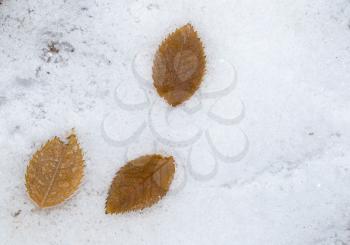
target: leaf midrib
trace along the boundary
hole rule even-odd
[[[57,165],[53,176],[46,192],[41,202],[41,206],[43,206],[47,200],[49,194],[56,179],[58,173],[62,164],[64,157],[64,156],[66,152],[66,145],[63,145],[63,148],[61,149],[60,156],[61,156]]]

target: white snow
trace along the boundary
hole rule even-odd
[[[311,245],[342,245],[350,243],[350,0],[215,0],[152,1],[148,0],[94,1],[40,0],[4,0],[0,7],[0,244],[70,245],[83,244],[168,244]],[[74,126],[85,153],[86,165],[84,182],[75,196],[58,207],[40,211],[27,196],[24,184],[24,174],[31,155],[48,139],[55,135],[65,137]],[[188,22],[195,26],[206,48],[208,71],[202,87],[188,102],[172,111],[151,86],[152,57],[165,35]],[[156,205],[144,211],[112,216],[105,215],[104,206],[107,190],[116,171],[128,160],[141,155],[155,152],[174,155],[177,163],[176,175],[170,193]],[[59,53],[49,52],[49,43],[60,49]]]

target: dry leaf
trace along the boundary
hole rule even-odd
[[[153,81],[159,95],[165,99],[171,106],[176,106],[182,103],[191,97],[199,87],[202,81],[205,71],[206,59],[203,46],[196,32],[191,24],[187,24],[169,35],[161,44],[155,56],[153,67]]]
[[[57,136],[47,142],[43,147],[34,154],[27,168],[26,177],[26,185],[27,191],[32,200],[40,207],[43,208],[50,207],[61,203],[71,196],[77,189],[83,176],[83,171],[84,165],[83,154],[78,143],[76,135],[73,133],[66,139],[68,140],[67,144],[63,143]]]
[[[173,157],[164,157],[160,155],[145,155],[129,162],[118,171],[111,185],[106,202],[106,213],[121,213],[135,210],[139,210],[151,206],[156,203],[167,193],[175,172],[175,165]]]

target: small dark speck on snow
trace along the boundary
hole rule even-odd
[[[16,217],[20,215],[22,210],[20,209],[18,210],[11,215],[14,217]]]

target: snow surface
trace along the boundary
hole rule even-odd
[[[350,244],[350,0],[344,0],[198,0],[176,1],[124,0],[118,1],[4,0],[0,7],[0,244],[72,245],[81,244],[254,244],[341,245]],[[60,206],[46,210],[38,210],[26,194],[24,180],[26,166],[31,156],[46,140],[55,135],[65,137],[74,126],[85,153],[86,165],[84,182],[76,195]],[[157,95],[150,84],[152,57],[162,39],[170,32],[188,22],[195,26],[206,48],[208,71],[202,87],[190,101],[172,111]],[[143,211],[114,216],[104,215],[104,203],[109,185],[115,173],[128,159],[154,152],[175,155],[178,169],[170,193],[156,205]]]

